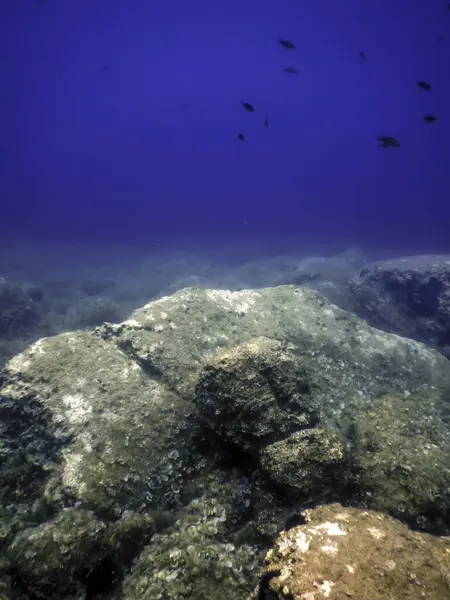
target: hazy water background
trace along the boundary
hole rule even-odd
[[[312,2],[254,0],[215,2],[200,0],[163,2],[104,0],[55,1],[3,0],[0,6],[0,166],[1,236],[4,246],[44,243],[54,249],[69,243],[73,249],[114,248],[124,254],[137,247],[147,250],[193,248],[218,254],[232,246],[258,248],[257,253],[287,251],[292,247],[332,252],[350,246],[401,252],[446,251],[450,237],[450,11],[442,0],[386,0],[370,4],[353,0]],[[376,135],[394,136],[402,143],[400,148],[378,148]],[[297,50],[290,52],[277,43],[280,36],[294,41]],[[419,88],[417,79],[431,83],[431,92]],[[241,101],[252,103],[256,113],[245,112]],[[428,113],[438,117],[434,124],[422,120]],[[299,71],[293,76],[282,70],[291,65]]]

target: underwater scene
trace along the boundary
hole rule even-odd
[[[0,0],[0,600],[450,600],[450,3],[445,0],[321,0],[217,0]]]

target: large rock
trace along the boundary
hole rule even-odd
[[[146,305],[134,314],[134,319],[119,325],[106,325],[94,333],[64,334],[38,342],[8,363],[1,392],[0,411],[3,432],[0,449],[2,486],[0,491],[3,505],[20,502],[26,514],[45,515],[48,507],[63,506],[74,500],[99,513],[110,515],[125,509],[164,509],[180,496],[185,478],[191,478],[189,418],[194,409],[196,386],[219,360],[213,356],[219,348],[229,349],[228,368],[233,360],[233,347],[241,344],[247,355],[250,341],[261,336],[280,342],[266,352],[266,401],[263,405],[271,427],[266,442],[276,442],[309,422],[316,406],[320,408],[322,425],[340,428],[344,432],[356,412],[366,409],[381,395],[420,392],[436,399],[437,406],[450,384],[450,363],[437,353],[420,344],[372,329],[366,323],[328,303],[314,291],[290,286],[264,290],[235,292],[189,289]],[[246,386],[242,398],[227,399],[217,395],[216,402],[234,402],[234,411],[252,399],[253,392]],[[229,423],[226,435],[242,434],[237,414]],[[244,426],[248,434],[244,444],[255,444],[260,431],[249,432],[250,418]],[[302,372],[303,384],[295,389],[294,374]],[[240,354],[247,367],[241,374],[245,381],[251,360]],[[265,367],[260,355],[257,370]],[[281,364],[286,366],[283,380]],[[270,405],[277,413],[266,410]],[[311,399],[308,389],[315,391]]]
[[[377,262],[362,269],[360,276],[352,282],[352,288],[357,298],[357,312],[373,326],[427,343],[441,350],[444,355],[450,358],[450,256],[418,256]]]
[[[354,598],[360,600],[385,600],[389,598],[397,600],[447,600],[450,596],[450,539],[409,531],[405,525],[380,513],[349,508],[335,504],[304,511],[305,524],[282,532],[266,556],[266,565],[258,588],[252,596],[252,600],[318,600],[324,598]]]
[[[276,288],[231,292],[224,290],[187,289],[150,303],[135,312],[132,319],[119,325],[107,325],[100,331],[105,340],[115,340],[119,348],[131,359],[139,364],[145,372],[185,398],[194,399],[199,372],[220,348],[228,349],[261,336],[282,342],[286,350],[300,358],[307,369],[314,376],[315,398],[321,407],[322,419],[335,426],[342,428],[355,408],[361,409],[371,405],[373,399],[387,393],[409,393],[419,390],[432,394],[442,394],[450,385],[450,363],[436,352],[419,343],[371,328],[362,320],[328,302],[314,290],[292,286],[283,286]]]
[[[181,463],[188,434],[182,430],[191,409],[191,403],[170,391],[164,384],[146,375],[138,364],[121,352],[115,344],[104,341],[97,334],[80,332],[42,339],[23,353],[10,360],[4,372],[4,382],[0,398],[0,416],[3,434],[0,443],[0,502],[7,514],[12,502],[24,507],[31,501],[26,519],[39,520],[49,512],[76,501],[101,515],[112,517],[126,509],[143,510],[164,508],[179,495],[182,485]],[[10,527],[13,521],[6,516]]]
[[[75,596],[84,597],[79,582],[83,580],[88,597],[109,591],[109,580],[100,576],[110,570],[118,581],[122,575],[121,570],[127,566],[137,551],[148,543],[156,529],[154,521],[150,516],[133,513],[125,513],[121,519],[107,526],[89,511],[76,508],[71,508],[61,512],[54,518],[39,526],[27,528],[17,536],[7,551],[12,573],[20,573],[23,577],[13,577],[16,594],[20,589],[21,597],[32,598],[45,590],[45,597],[49,599]]]
[[[256,583],[256,576],[260,562],[259,552],[254,548],[246,544],[236,545],[222,541],[226,536],[227,506],[214,498],[209,499],[202,497],[193,501],[186,507],[177,523],[177,528],[155,537],[152,544],[141,555],[124,583],[123,600],[218,600],[226,597],[235,600],[245,600]]]
[[[422,344],[372,329],[365,322],[337,308],[311,290],[289,286],[272,289],[235,291],[188,289],[150,303],[122,324],[107,324],[92,332],[69,333],[41,340],[7,363],[0,392],[0,571],[4,557],[13,557],[4,569],[25,581],[51,567],[20,559],[20,550],[27,539],[26,529],[32,527],[38,537],[33,539],[35,557],[45,557],[46,532],[66,522],[57,520],[65,509],[74,507],[89,512],[93,520],[93,545],[85,547],[74,577],[83,577],[91,559],[98,562],[95,552],[99,520],[108,527],[130,510],[153,518],[165,510],[177,510],[194,497],[207,494],[209,483],[201,478],[206,462],[195,446],[198,416],[227,441],[238,442],[243,450],[264,456],[267,478],[296,492],[303,486],[315,496],[327,477],[314,476],[313,462],[316,456],[323,473],[334,464],[342,469],[340,437],[331,440],[331,430],[338,429],[343,437],[354,420],[384,394],[401,396],[407,404],[414,393],[431,399],[442,413],[450,383],[450,363],[443,356]],[[249,507],[253,482],[238,472],[246,465],[232,464],[239,474],[228,471],[224,479],[233,480],[234,524],[244,521],[247,508],[257,512],[261,505]],[[239,579],[240,552],[226,560],[227,549],[201,536],[191,546],[202,548],[204,543],[211,546],[211,555],[224,560],[222,594],[235,589],[228,578],[237,576],[236,589],[245,589]],[[216,409],[231,408],[227,426],[221,430],[208,407],[209,392]],[[167,543],[161,541],[161,561],[156,547],[149,553],[155,569],[170,557]],[[295,450],[288,468],[282,470],[280,460],[291,448]],[[308,468],[302,483],[295,479],[295,465]],[[209,593],[212,588],[206,568],[203,589]],[[130,586],[130,599],[140,593],[142,578],[137,587]],[[255,418],[262,419],[265,435],[261,436]],[[259,384],[261,405],[253,404]],[[302,451],[309,438],[312,442],[309,454]],[[78,553],[75,538],[70,539],[71,548]],[[63,597],[64,584],[53,591]],[[87,588],[81,578],[77,590]],[[320,429],[315,427],[320,412]],[[188,568],[182,559],[180,569]]]
[[[371,407],[355,416],[351,436],[352,453],[359,470],[358,477],[360,486],[363,491],[365,504],[408,522],[420,529],[449,533],[450,520],[450,433],[447,414],[442,414],[432,397],[416,394],[412,396],[389,396],[378,399]]]
[[[348,458],[346,454],[345,443],[337,432],[320,428],[313,428],[295,432],[284,440],[269,445],[263,452],[261,458],[261,467],[263,472],[292,499],[296,497],[312,501],[332,490],[338,490],[345,487],[349,473]]]
[[[268,444],[284,438],[298,430],[316,424],[318,420],[318,407],[313,394],[313,376],[300,358],[286,351],[281,342],[259,337],[225,350],[218,351],[211,360],[207,361],[198,378],[195,400],[203,419],[209,428],[224,441],[250,453],[258,452]]]

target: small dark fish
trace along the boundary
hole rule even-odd
[[[241,133],[238,134],[238,138],[240,141],[244,141],[244,135]]]
[[[430,84],[426,82],[422,81],[417,81],[417,84],[423,89],[428,91],[432,89]]]
[[[246,102],[242,102],[242,106],[249,112],[255,112],[254,107],[250,104]]]
[[[437,38],[439,40],[437,41],[442,41],[444,37],[443,34],[438,34]]]
[[[286,72],[290,74],[297,74],[297,69],[293,67],[287,67],[283,70]]]
[[[111,68],[112,67],[108,64],[107,64],[103,66],[103,70],[105,71],[109,71]]]
[[[400,143],[396,138],[388,136],[377,136],[377,140],[380,144],[381,147],[391,147],[396,148],[400,147]]]
[[[45,0],[35,0],[37,6],[43,6],[45,2]]]
[[[268,127],[268,118],[265,118],[264,125],[264,127]]]
[[[436,117],[433,115],[426,115],[424,118],[425,121],[431,123],[436,121]]]
[[[358,54],[361,59],[365,61],[366,60],[366,56],[364,51],[359,51],[359,53]]]
[[[297,48],[291,40],[283,39],[280,38],[278,42],[281,45],[285,48],[288,49],[293,50]]]

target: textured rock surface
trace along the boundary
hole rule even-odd
[[[287,286],[281,288],[234,292],[214,290],[187,289],[148,304],[122,324],[107,324],[91,332],[68,333],[41,340],[7,363],[0,392],[0,583],[7,585],[1,576],[3,567],[11,577],[35,584],[34,570],[44,566],[26,562],[17,552],[31,527],[38,538],[33,539],[35,557],[45,556],[47,533],[68,509],[75,508],[92,513],[94,528],[90,539],[95,542],[98,523],[104,524],[107,530],[129,510],[151,517],[165,510],[182,511],[185,503],[204,496],[208,502],[223,495],[209,492],[221,472],[212,469],[210,481],[203,476],[212,463],[199,453],[194,440],[199,419],[213,430],[221,421],[214,418],[215,410],[228,410],[227,426],[216,433],[260,457],[267,449],[267,473],[273,482],[316,495],[328,484],[323,478],[311,478],[313,459],[325,470],[338,450],[337,467],[342,468],[339,440],[351,425],[356,433],[355,419],[386,394],[402,398],[406,406],[414,394],[422,394],[444,415],[450,380],[450,363],[442,355],[416,342],[372,329],[363,321],[335,307],[311,290]],[[247,589],[236,565],[245,563],[251,571],[254,536],[236,531],[252,512],[258,531],[277,532],[284,514],[276,495],[260,487],[254,504],[252,474],[239,472],[244,465],[232,463],[224,473],[233,499],[226,511],[226,526],[211,537],[211,530],[198,527],[198,536],[187,544],[205,565],[198,590],[207,596],[216,584],[220,594],[242,596]],[[185,539],[177,538],[183,527],[184,515],[178,525],[152,542],[146,552],[153,565],[148,573],[164,571],[172,541],[184,549]],[[84,569],[98,562],[95,543],[81,549],[81,561],[73,573],[76,591],[90,595]],[[288,464],[309,465],[304,481],[294,480],[294,470],[282,470],[276,457],[288,453]],[[303,443],[289,436],[311,435],[313,453],[299,452]],[[223,562],[220,586],[214,578],[213,562]],[[235,552],[224,547],[235,534],[241,541]],[[191,565],[183,554],[179,576],[188,585],[184,570]],[[129,584],[129,598],[138,597],[142,579],[139,584]],[[431,479],[422,481],[432,490],[441,474],[435,470]],[[136,545],[127,558],[107,563],[120,566],[135,557]],[[100,566],[94,568],[95,577],[113,580]],[[54,591],[55,598],[65,590],[66,579]],[[137,526],[137,536],[144,536],[146,523]],[[329,443],[333,428],[339,431],[333,444]],[[261,437],[257,419],[262,419],[264,433]],[[44,584],[40,596],[50,597]],[[71,547],[76,554],[76,539],[71,539]],[[201,512],[200,523],[210,519]],[[63,558],[53,554],[55,565]],[[178,576],[175,568],[168,578]]]
[[[329,303],[317,293],[309,289],[290,286],[275,288],[239,291],[187,289],[149,304],[134,313],[133,318],[120,325],[107,325],[101,330],[105,339],[116,340],[118,346],[148,374],[164,382],[170,388],[185,397],[194,399],[198,375],[206,360],[211,359],[219,348],[229,348],[261,336],[284,342],[288,351],[305,360],[307,367],[314,373],[317,395],[323,415],[339,427],[345,419],[346,408],[369,406],[372,399],[386,393],[411,391],[424,388],[434,394],[433,388],[441,391],[450,384],[450,363],[437,353],[420,344],[371,328],[362,320]]]
[[[40,597],[53,598],[70,597],[85,594],[93,596],[107,590],[110,583],[106,577],[104,582],[100,575],[110,573],[118,582],[123,575],[123,570],[129,567],[131,560],[151,539],[156,529],[155,521],[149,516],[130,512],[125,512],[121,519],[107,526],[91,512],[81,509],[71,508],[60,512],[56,517],[39,526],[27,528],[17,536],[7,551],[10,572],[21,575],[12,578],[16,589],[13,598],[27,598]]]
[[[331,489],[336,490],[345,486],[348,475],[348,467],[344,440],[337,432],[320,428],[315,428],[296,432],[283,440],[267,446],[261,455],[261,468],[265,474],[291,497],[298,497],[311,500],[321,496]]]
[[[447,600],[450,596],[450,540],[410,531],[403,524],[379,513],[343,507],[337,504],[319,507],[304,514],[307,523],[280,534],[273,547],[266,556],[266,566],[258,589],[252,597],[259,600],[317,600],[325,598],[356,598],[360,600],[385,600],[389,598],[397,600]]]
[[[188,505],[176,525],[176,529],[154,537],[152,545],[143,552],[124,584],[124,600],[198,600],[228,598],[235,600],[245,600],[255,584],[260,557],[258,551],[244,543],[237,547],[233,544],[220,541],[225,532],[227,517],[227,507],[216,499],[199,498]]]
[[[376,508],[429,531],[435,529],[439,531],[445,530],[444,523],[450,526],[450,432],[447,415],[443,415],[446,421],[439,416],[439,408],[430,396],[414,395],[408,398],[387,396],[379,399],[369,408],[355,417],[352,442],[354,458],[359,468],[359,481],[364,493],[367,506]]]
[[[373,326],[424,342],[440,349],[446,357],[450,357],[450,256],[419,256],[378,262],[364,268],[357,279],[353,281],[352,288],[357,298],[357,312]]]
[[[145,375],[139,365],[132,361],[113,344],[106,342],[96,335],[87,332],[60,335],[42,340],[9,362],[4,374],[5,381],[1,390],[0,415],[3,433],[0,443],[0,475],[1,481],[0,496],[5,525],[12,526],[19,513],[13,504],[19,504],[25,520],[42,519],[49,512],[77,501],[101,515],[115,516],[125,509],[141,510],[165,508],[179,496],[183,478],[181,464],[187,436],[182,430],[191,407],[190,403],[174,394],[161,383]]]
[[[200,372],[196,388],[195,399],[201,415],[209,428],[218,436],[227,442],[252,453],[300,429],[316,424],[318,420],[318,405],[313,394],[313,374],[309,372],[303,361],[292,353],[286,352],[281,342],[259,337],[226,350],[219,351],[208,361]]]
[[[281,342],[265,342],[266,362],[271,357],[272,376],[284,362],[288,372],[300,368],[308,380],[324,422],[342,429],[355,410],[363,410],[384,393],[403,395],[417,391],[436,399],[437,405],[450,382],[450,363],[437,353],[417,343],[371,329],[364,322],[330,304],[312,291],[291,286],[265,290],[236,292],[190,289],[156,301],[135,312],[134,319],[119,325],[106,325],[95,332],[64,334],[38,342],[8,363],[1,392],[0,415],[2,426],[1,453],[2,505],[19,502],[35,514],[46,514],[47,506],[65,506],[70,499],[81,501],[86,507],[109,515],[124,509],[166,508],[177,496],[192,472],[189,462],[189,417],[193,410],[197,382],[222,356],[214,357],[219,348],[229,349],[228,365],[238,353],[242,365],[249,361],[249,342],[262,335]],[[272,433],[276,441],[292,431],[282,427]],[[286,377],[278,391],[289,388],[293,382]],[[289,415],[289,405],[277,409]],[[240,344],[242,353],[231,349]],[[255,391],[246,389],[249,398]],[[238,430],[236,419],[231,424]]]

